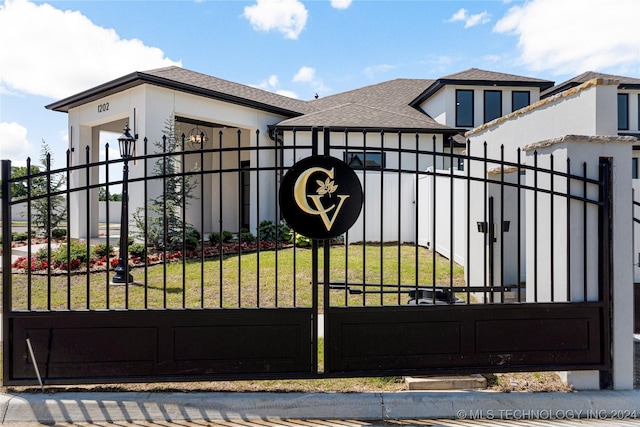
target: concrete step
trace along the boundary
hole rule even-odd
[[[480,389],[486,389],[487,386],[487,382],[486,378],[479,374],[471,374],[473,375],[459,376],[431,376],[409,377],[405,377],[405,382],[409,388],[409,390],[457,390]]]

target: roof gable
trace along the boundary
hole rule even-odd
[[[143,84],[149,84],[220,100],[292,117],[310,111],[307,102],[284,96],[256,88],[174,66],[141,72],[135,72],[104,84],[48,105],[45,107],[52,110],[66,112],[70,109],[109,95]]]
[[[539,87],[541,91],[549,88],[553,86],[553,82],[547,80],[483,70],[472,68],[467,70],[442,77],[437,80],[422,93],[411,102],[411,106],[417,106],[421,104],[443,87],[447,85],[491,86]]]

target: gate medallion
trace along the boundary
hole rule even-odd
[[[312,156],[295,163],[283,178],[279,194],[279,199],[283,217],[291,228],[304,236],[315,239],[327,239],[339,236],[345,232],[355,223],[359,216],[362,208],[362,188],[358,176],[347,164],[336,158],[328,156]]]

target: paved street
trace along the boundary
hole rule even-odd
[[[538,420],[534,421],[528,420],[517,421],[513,420],[478,420],[474,421],[446,420],[410,420],[376,421],[367,422],[350,420],[318,420],[290,419],[284,420],[278,419],[272,420],[267,419],[255,421],[202,421],[191,421],[169,422],[165,421],[155,422],[79,423],[70,424],[66,423],[56,423],[58,427],[73,426],[129,427],[230,427],[412,427],[458,427],[462,426],[493,427],[543,427],[547,426],[574,427],[617,427],[636,426],[640,425],[640,420]]]

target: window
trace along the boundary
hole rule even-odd
[[[502,116],[502,91],[486,90],[484,93],[484,124],[495,119]]]
[[[516,111],[529,105],[530,103],[530,91],[512,91],[512,111]]]
[[[618,93],[618,130],[629,130],[629,121],[628,94],[622,93],[623,94]]]
[[[637,157],[633,157],[632,160],[632,179],[638,179],[638,159]]]
[[[384,153],[372,151],[365,152],[345,152],[344,155],[345,162],[353,169],[366,169],[381,170],[385,165],[385,158]]]
[[[461,127],[474,127],[474,119],[473,121],[474,111],[473,107],[474,101],[474,94],[473,90],[456,90],[456,126]]]

